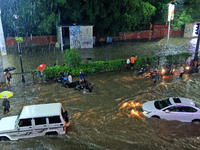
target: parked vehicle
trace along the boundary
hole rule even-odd
[[[24,106],[19,116],[13,116],[2,118],[0,121],[0,139],[3,140],[16,140],[25,138],[29,138],[38,136],[49,135],[54,135],[65,134],[66,130],[66,127],[68,127],[70,123],[68,117],[67,111],[65,111],[62,107],[61,103],[51,103],[47,104],[42,104],[36,105]]]
[[[200,104],[197,103],[190,99],[177,97],[169,97],[171,98],[166,98],[159,100],[155,100],[146,102],[142,105],[143,115],[149,118],[153,118],[151,117],[157,118],[169,120],[178,120],[184,122],[200,122]]]

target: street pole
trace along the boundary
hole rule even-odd
[[[168,33],[167,42],[169,40],[170,32],[170,23],[174,18],[175,2],[177,0],[173,0],[175,1],[168,3],[168,23],[169,21],[168,29]]]
[[[20,61],[21,68],[22,78],[22,82],[25,83],[24,73],[22,61],[22,53],[21,46],[21,42],[23,42],[23,38],[22,41],[19,42],[18,40],[20,40],[18,39],[22,37],[18,37],[19,34],[18,29],[18,23],[17,21],[16,29],[17,35],[17,40],[16,38],[17,42],[18,50]],[[13,16],[16,20],[16,22],[19,17],[18,15],[14,14]]]
[[[197,60],[198,60],[198,56],[199,46],[200,34],[199,33],[200,31],[198,27],[198,37],[196,46],[194,59]]]
[[[167,40],[169,40],[170,28],[170,22],[169,20],[168,29],[168,35]]]
[[[25,83],[24,73],[22,61],[22,51],[20,47],[20,43],[18,41],[18,50],[20,61],[21,68],[22,78],[22,82]]]

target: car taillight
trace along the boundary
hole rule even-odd
[[[66,130],[66,126],[64,124],[63,129],[65,132]]]

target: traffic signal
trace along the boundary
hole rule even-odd
[[[197,34],[198,36],[199,32],[199,28],[200,24],[198,22],[196,25],[195,34]]]
[[[171,2],[171,4],[175,4],[176,6],[177,2]]]
[[[176,0],[175,0],[170,3],[176,5],[177,4]]]

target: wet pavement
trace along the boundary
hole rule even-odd
[[[71,123],[66,135],[60,136],[55,138],[43,137],[38,137],[30,139],[25,139],[17,141],[1,142],[0,147],[3,149],[23,149],[32,150],[77,149],[135,149],[139,150],[152,149],[156,150],[165,149],[170,149],[174,150],[179,149],[196,150],[200,148],[200,131],[199,126],[191,123],[185,123],[177,121],[170,121],[144,118],[141,113],[141,104],[147,101],[172,96],[192,98],[197,102],[200,102],[200,95],[199,91],[200,85],[200,73],[189,75],[185,74],[182,80],[177,76],[167,76],[162,79],[155,85],[151,78],[146,78],[142,75],[137,76],[135,73],[130,71],[110,72],[86,76],[87,81],[94,83],[94,92],[90,92],[76,91],[72,89],[61,87],[61,84],[52,82],[25,86],[19,85],[13,85],[9,88],[5,88],[0,90],[9,90],[14,92],[14,96],[10,98],[12,112],[6,116],[19,114],[22,107],[25,105],[56,102],[60,102],[68,112],[70,117]],[[33,59],[37,62],[24,62],[30,64],[23,67],[33,69],[41,63],[47,63],[47,59]],[[11,53],[3,59],[5,66],[9,65],[18,64],[12,59],[18,56]],[[50,50],[45,52],[39,53],[35,56],[31,53],[28,54],[34,58],[40,54],[42,58],[43,53],[48,57],[50,53],[59,57],[62,56],[54,51]],[[94,49],[93,54],[95,60],[99,60],[103,59],[103,53],[101,57]],[[111,50],[115,53],[112,58],[121,57],[126,57],[125,55],[121,56],[115,54],[121,54],[121,52],[115,52],[112,48]],[[140,56],[139,51],[131,51],[131,47],[128,55],[134,52],[136,55]],[[151,52],[157,54],[163,46],[162,43],[156,52]],[[0,118],[4,117],[3,113],[3,109],[0,109]],[[158,47],[154,45],[156,43],[149,43],[149,46]],[[49,65],[53,65],[56,57]],[[78,80],[78,77],[74,77],[73,81]],[[106,56],[110,50],[105,50]],[[148,51],[143,51],[144,56]],[[9,64],[9,60],[14,61]],[[186,44],[184,47],[186,52]],[[140,48],[144,46],[140,44]],[[102,54],[104,49],[102,49]]]

